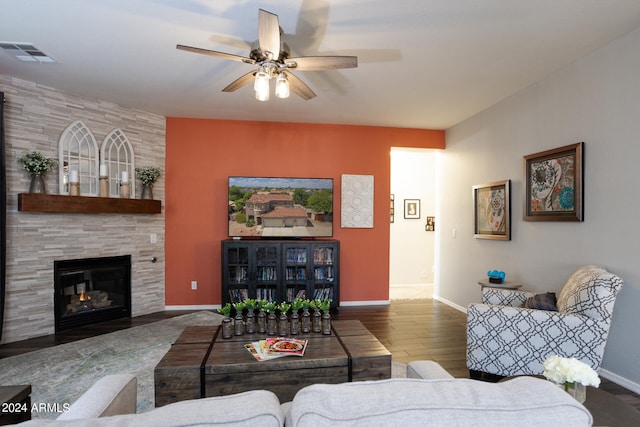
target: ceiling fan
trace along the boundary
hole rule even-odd
[[[277,97],[284,98],[289,97],[289,89],[305,100],[313,99],[316,95],[303,81],[293,74],[290,70],[308,71],[313,70],[327,70],[357,67],[357,56],[308,56],[289,58],[290,51],[289,47],[282,39],[283,32],[279,25],[278,16],[259,8],[258,23],[258,39],[252,45],[249,57],[242,56],[178,44],[176,49],[203,54],[246,63],[252,65],[257,65],[257,69],[251,71],[232,82],[221,91],[226,92],[232,92],[252,82],[253,82],[257,100],[265,101],[269,99],[269,81],[273,78],[277,79],[275,91]]]

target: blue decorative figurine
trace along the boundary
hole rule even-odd
[[[489,278],[489,282],[492,283],[496,284],[500,284],[504,283],[505,275],[506,274],[502,271],[494,270],[490,270],[487,274]]]

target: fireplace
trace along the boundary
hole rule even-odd
[[[58,261],[54,261],[54,286],[55,328],[56,332],[105,321],[131,316],[131,255]]]

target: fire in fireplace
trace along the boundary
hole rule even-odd
[[[54,261],[55,315],[55,328],[56,332],[90,324],[131,316],[131,255],[94,258]]]

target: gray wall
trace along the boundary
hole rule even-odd
[[[480,291],[477,280],[486,276],[487,270],[495,268],[506,271],[507,278],[524,282],[527,289],[534,291],[559,291],[570,274],[583,263],[599,263],[622,277],[625,283],[617,302],[603,365],[603,375],[636,391],[640,392],[640,342],[638,328],[640,317],[640,271],[638,257],[640,253],[638,166],[640,159],[640,145],[638,133],[640,121],[640,30],[637,30],[449,130],[442,169],[443,197],[439,218],[441,234],[440,260],[435,292],[442,299],[464,308],[470,303],[480,301]],[[522,156],[574,143],[585,141],[585,219],[582,223],[523,222],[524,188]],[[512,240],[508,242],[473,239],[472,185],[504,179],[512,179]]]
[[[53,264],[55,260],[132,254],[132,311],[134,316],[164,310],[164,176],[154,185],[154,198],[162,201],[163,213],[154,215],[77,214],[30,213],[17,211],[17,194],[28,191],[29,179],[15,159],[27,151],[39,150],[49,157],[58,158],[58,139],[66,127],[75,120],[81,120],[92,132],[99,146],[106,135],[115,128],[120,128],[127,136],[134,149],[136,166],[153,165],[164,169],[165,151],[165,117],[125,108],[101,101],[90,100],[67,94],[34,83],[0,75],[0,90],[6,95],[5,113],[8,201],[7,286],[2,343],[54,333],[53,293]],[[58,175],[50,172],[47,176],[48,191],[51,195],[58,193]],[[157,235],[157,244],[151,244],[149,238],[152,233]],[[158,257],[158,262],[154,264],[149,261],[152,256]]]

